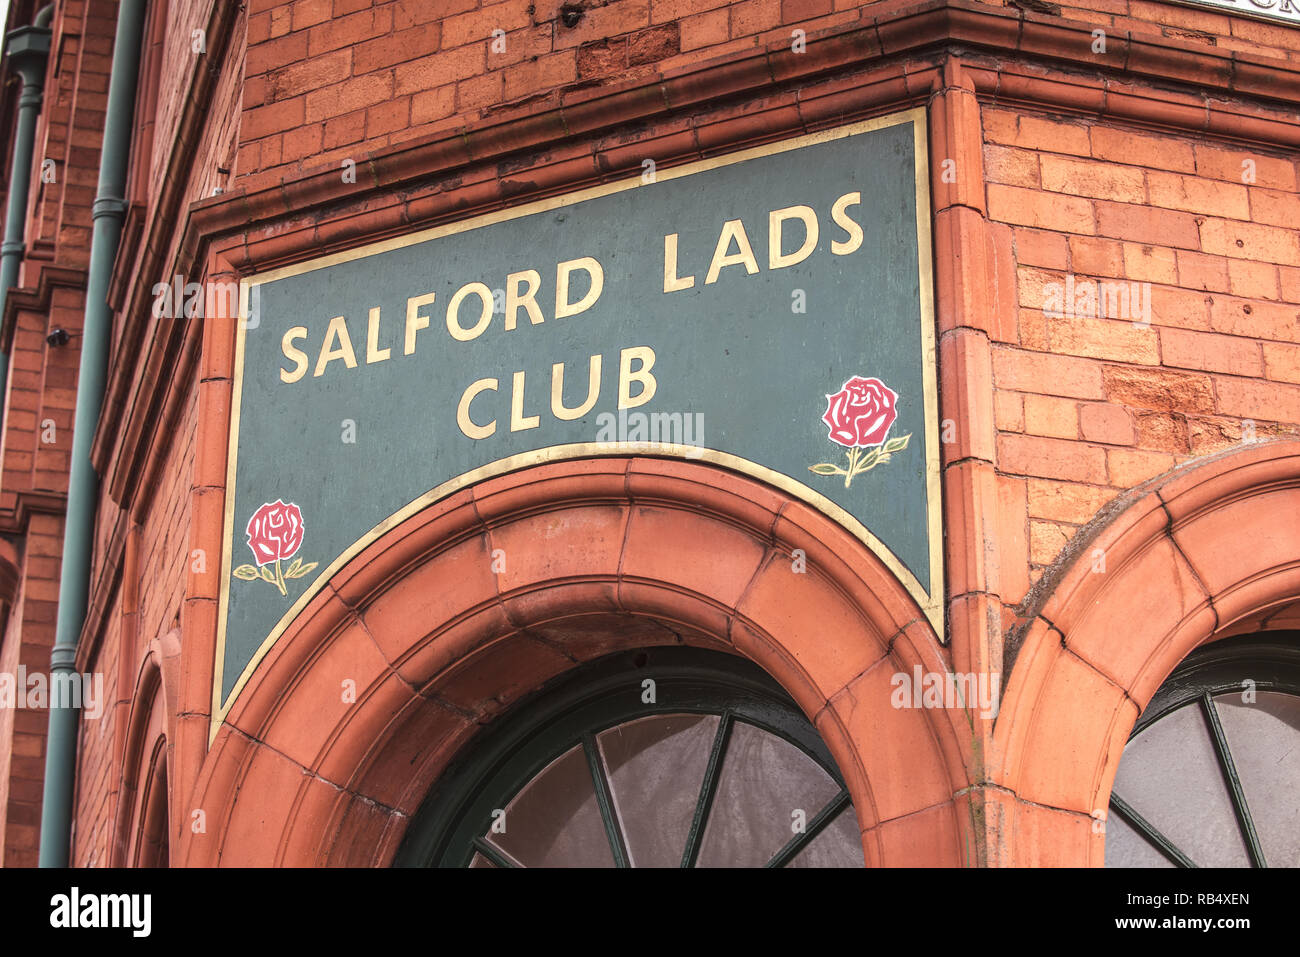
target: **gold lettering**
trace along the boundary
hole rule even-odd
[[[367,340],[367,364],[384,361],[390,358],[391,348],[378,349],[378,339],[380,320],[380,307],[376,306],[371,308],[369,312],[369,322]]]
[[[330,361],[342,358],[347,368],[355,368],[357,364],[344,317],[336,315],[330,322],[314,372],[312,377],[320,377]],[[339,343],[337,349],[330,346],[336,339]]]
[[[493,299],[491,290],[482,282],[471,282],[463,286],[454,294],[447,307],[446,323],[448,331],[456,341],[471,341],[483,333],[490,323],[493,312]],[[468,330],[459,325],[458,312],[461,302],[470,294],[477,294],[482,302],[481,314],[475,325]]]
[[[563,387],[564,363],[555,363],[552,368],[551,408],[555,418],[565,421],[580,419],[593,408],[598,398],[601,376],[602,356],[598,354],[589,357],[589,381],[587,397],[582,405],[575,409],[566,409],[563,403]]]
[[[732,265],[743,264],[751,275],[757,273],[759,269],[741,220],[737,219],[728,221],[724,224],[704,284],[713,284],[717,279],[721,268]],[[734,254],[727,254],[733,239],[738,243],[738,252]]]
[[[555,317],[560,318],[578,314],[588,309],[597,301],[603,289],[603,269],[597,260],[591,257],[583,257],[578,259],[560,263],[557,267],[556,300]],[[591,285],[587,294],[576,304],[568,302],[569,282],[569,273],[576,268],[586,270],[591,275]]]
[[[849,218],[845,211],[848,206],[861,204],[861,192],[851,192],[840,196],[833,205],[832,216],[836,224],[840,226],[848,234],[848,239],[843,241],[833,240],[831,244],[831,251],[837,255],[847,255],[859,249],[863,243],[864,235],[862,227],[856,222]]]
[[[413,354],[417,331],[426,328],[430,325],[430,318],[418,312],[421,308],[434,302],[436,297],[436,292],[409,298],[407,304],[404,350],[405,355]]]
[[[655,352],[649,347],[633,347],[621,350],[620,360],[618,409],[632,408],[645,404],[654,396],[657,388],[657,381],[650,371],[655,361]],[[638,380],[642,385],[642,391],[634,398],[630,394],[630,383]],[[631,364],[634,359],[641,363],[641,367],[633,372]]]
[[[694,275],[678,278],[677,273],[678,247],[678,233],[665,235],[664,240],[665,249],[664,258],[664,293],[686,289],[693,287],[695,280]]]
[[[294,340],[306,338],[308,333],[306,326],[297,326],[286,330],[282,340],[282,351],[286,359],[292,360],[296,365],[292,372],[281,367],[280,374],[281,380],[286,383],[291,383],[299,381],[305,373],[309,364],[308,355],[291,345]]]
[[[511,409],[511,432],[522,431],[538,427],[540,420],[540,416],[523,416],[523,402],[525,383],[525,371],[516,371],[513,376],[512,404]]]
[[[490,390],[497,391],[500,385],[496,378],[484,378],[476,381],[467,388],[460,399],[457,410],[457,423],[463,434],[472,439],[478,440],[486,438],[494,434],[496,427],[495,419],[485,426],[479,426],[470,418],[469,409],[472,400],[481,392]]]
[[[510,274],[507,278],[505,306],[505,330],[512,330],[516,328],[517,311],[521,306],[526,309],[531,324],[541,324],[545,320],[535,300],[535,296],[540,283],[540,274],[532,269]],[[526,282],[528,286],[526,293],[520,295],[518,288],[521,282]]]
[[[812,208],[800,205],[769,212],[769,268],[774,270],[798,264],[807,258],[816,247],[819,236],[819,226],[816,214]],[[782,226],[784,221],[796,217],[803,220],[805,227],[805,239],[803,245],[793,253],[786,255],[782,253]]]

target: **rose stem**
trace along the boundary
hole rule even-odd
[[[283,596],[287,597],[287,590],[284,581],[281,568],[281,559],[277,557],[276,566],[276,584],[282,595]]]

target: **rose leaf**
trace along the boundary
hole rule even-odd
[[[832,464],[826,463],[810,466],[808,470],[820,475],[827,475],[846,474],[844,470]]]
[[[299,578],[304,576],[311,572],[318,564],[316,561],[302,566],[293,571],[292,565],[290,572],[286,573],[286,577],[291,578]]]
[[[248,581],[256,580],[259,576],[257,569],[253,565],[246,564],[237,567],[233,571],[233,575],[240,579]]]
[[[266,566],[261,566],[259,570],[260,576],[264,581],[272,584],[276,584],[276,580],[274,576]]]

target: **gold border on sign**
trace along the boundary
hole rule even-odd
[[[258,647],[223,702],[221,698],[234,531],[235,486],[249,296],[252,287],[439,238],[637,188],[643,184],[640,177],[597,186],[393,238],[243,278],[240,285],[240,317],[237,326],[225,497],[225,517],[209,744],[253,673],[287,627],[338,570],[375,540],[411,516],[459,490],[486,479],[547,462],[595,456],[639,454],[707,462],[757,478],[817,508],[854,535],[889,568],[921,608],[941,641],[945,642],[943,606],[944,572],[938,422],[937,370],[934,316],[927,125],[925,107],[916,108],[664,170],[657,174],[656,181],[671,180],[754,159],[907,123],[913,125],[921,352],[924,401],[927,504],[930,559],[928,588],[895,555],[848,510],[796,479],[728,452],[662,443],[572,443],[518,453],[463,473],[433,488],[383,520],[334,559],[299,596]]]

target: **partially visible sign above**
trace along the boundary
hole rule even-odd
[[[262,656],[329,577],[380,534],[439,499],[484,478],[556,459],[635,453],[697,459],[759,478],[815,506],[848,529],[888,566],[942,635],[942,556],[925,112],[916,110],[657,172],[649,161],[640,177],[426,231],[246,279],[236,357],[214,719],[218,722]]]
[[[1203,7],[1211,7],[1230,12],[1278,20],[1300,26],[1300,7],[1295,0],[1183,0],[1185,4]]]

